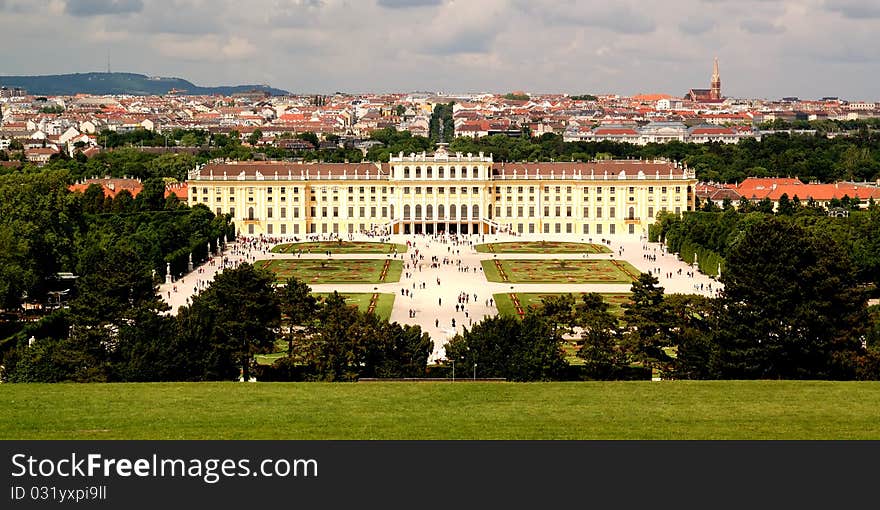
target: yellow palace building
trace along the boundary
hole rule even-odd
[[[275,236],[335,233],[341,235],[371,231],[401,234],[459,233],[464,234],[510,231],[523,234],[642,235],[660,211],[681,212],[694,209],[696,179],[694,171],[672,161],[620,160],[581,162],[495,163],[491,155],[450,153],[441,145],[432,155],[427,153],[392,156],[389,163],[338,163],[240,162],[204,164],[189,173],[189,205],[204,204],[217,214],[230,214],[242,234]]]

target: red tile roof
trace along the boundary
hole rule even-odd
[[[241,163],[211,164],[206,165],[199,170],[200,177],[206,178],[212,175],[221,179],[225,173],[228,179],[233,179],[237,176],[243,174],[249,177],[255,176],[258,172],[267,179],[273,179],[276,174],[283,179],[288,175],[295,180],[304,175],[308,178],[324,178],[328,176],[336,177],[346,175],[351,178],[381,175],[389,176],[389,166],[386,162],[379,166],[373,163],[296,163],[274,162],[243,162]]]
[[[593,176],[597,178],[616,178],[622,172],[628,176],[637,176],[641,171],[649,179],[659,176],[667,179],[671,172],[675,177],[680,177],[684,171],[681,167],[676,169],[674,164],[669,162],[658,162],[642,160],[621,160],[619,161],[566,162],[516,163],[494,163],[492,171],[494,175],[512,177],[515,171],[518,177],[526,175],[533,176],[548,177],[552,175],[558,177],[576,175],[579,171],[582,176]]]

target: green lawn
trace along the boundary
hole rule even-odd
[[[616,260],[593,260],[589,259],[555,260],[524,259],[520,260],[502,259],[481,260],[481,262],[487,279],[491,282],[575,284],[597,284],[601,283],[618,284],[631,284],[638,276],[640,271],[627,262]]]
[[[482,253],[528,253],[551,254],[586,253],[610,253],[611,251],[608,247],[601,245],[588,243],[566,242],[524,242],[509,242],[481,244],[476,246],[476,251]]]
[[[379,293],[374,313],[380,318],[387,321],[390,317],[395,298],[395,294]],[[340,295],[344,298],[347,304],[357,306],[360,311],[367,312],[372,299],[373,293],[341,293]],[[330,293],[312,293],[321,300],[327,297]]]
[[[340,242],[332,241],[320,241],[318,242],[308,242],[281,244],[273,247],[271,251],[275,253],[294,253],[300,250],[304,253],[323,254],[329,250],[332,254],[363,254],[372,253],[379,254],[392,253],[396,250],[399,254],[407,252],[407,246],[403,244],[372,242],[352,242],[344,241]]]
[[[665,382],[507,383],[221,383],[0,385],[0,439],[689,439],[880,439],[880,382],[832,382],[778,381],[708,382],[669,381]]]
[[[565,293],[515,293],[520,305],[524,312],[529,308],[535,308],[540,307],[544,298],[563,295]],[[630,300],[630,293],[601,293],[604,300],[610,305],[609,311],[617,316],[621,316],[623,312],[622,305]],[[500,315],[504,315],[519,316],[509,293],[492,294]],[[580,296],[584,293],[574,293],[575,300],[580,303]]]
[[[277,274],[279,283],[286,282],[288,278],[294,277],[308,284],[337,283],[389,283],[399,281],[403,264],[401,260],[385,259],[333,259],[329,260],[289,259],[260,260],[254,264],[258,267],[267,268]],[[389,268],[384,280],[380,278],[385,262],[389,262]]]

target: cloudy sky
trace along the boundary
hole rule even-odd
[[[708,87],[713,56],[720,58],[724,94],[737,97],[836,96],[852,99],[880,99],[880,0],[445,0],[0,0],[0,74],[47,74],[106,70],[108,50],[113,70],[185,78],[200,85],[265,83],[295,92],[365,92],[422,90],[454,92],[507,91],[629,94],[655,92],[682,95],[690,87]]]

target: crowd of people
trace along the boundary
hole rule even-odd
[[[430,331],[432,325],[436,335],[449,336],[464,326],[472,326],[475,317],[486,317],[497,313],[492,295],[479,300],[479,291],[486,283],[483,277],[475,274],[484,272],[475,246],[486,241],[486,234],[411,234],[404,241],[409,250],[404,254],[392,253],[395,260],[399,255],[403,262],[402,280],[398,283],[400,296],[407,299],[408,305],[404,305],[407,310],[409,322],[418,324]],[[227,246],[222,255],[209,259],[208,263],[184,278],[180,285],[192,285],[193,296],[207,288],[217,271],[266,257],[277,244],[341,240],[337,234],[323,234],[302,236],[240,236]],[[676,255],[667,253],[662,245],[652,244],[642,241],[642,260],[648,262],[664,262],[646,270],[666,280],[685,278],[697,280],[697,273],[686,266],[669,270],[670,262],[680,262]],[[711,282],[693,281],[693,292],[716,295],[720,292],[719,286]],[[347,235],[347,241],[364,240],[390,242],[392,236],[371,234],[359,236]],[[599,243],[613,248],[610,257],[624,257],[626,250],[623,245],[612,246],[611,240],[602,238]],[[320,254],[311,254],[307,248],[294,251],[292,255],[300,258],[305,254],[333,257],[332,250],[327,250]],[[453,267],[468,277],[448,278],[448,272]],[[176,285],[166,293],[170,302],[179,289]],[[449,280],[455,281],[459,289],[443,287]],[[488,242],[498,241],[496,236]]]

